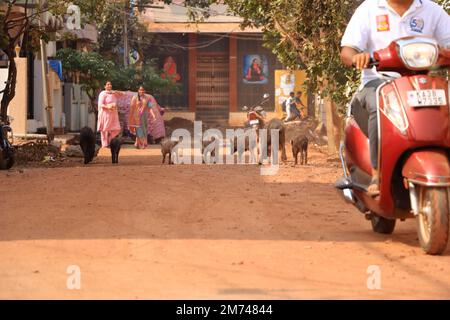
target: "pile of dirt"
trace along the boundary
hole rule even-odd
[[[61,147],[55,144],[50,144],[45,140],[37,140],[20,143],[15,146],[16,152],[16,163],[23,165],[30,163],[43,162],[54,162],[63,159],[61,152]]]
[[[192,132],[194,127],[194,123],[190,120],[179,117],[175,117],[167,121],[166,119],[164,122],[165,124],[166,136],[170,136],[174,130],[181,128],[186,129],[191,132]]]

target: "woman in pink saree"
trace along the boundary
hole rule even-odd
[[[152,109],[152,105],[145,94],[145,89],[141,85],[138,90],[138,95],[133,97],[131,101],[128,123],[128,127],[131,133],[136,136],[135,146],[139,149],[145,149],[148,144],[147,135],[149,118],[148,114],[151,113],[151,119],[155,119],[155,114]]]
[[[119,121],[118,111],[117,104],[117,96],[122,94],[112,90],[112,83],[108,80],[105,85],[105,90],[99,94],[98,105],[98,120],[97,129],[101,134],[101,142],[103,148],[109,147],[110,141],[120,133],[121,129]]]

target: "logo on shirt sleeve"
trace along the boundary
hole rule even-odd
[[[422,33],[423,33],[424,25],[424,21],[422,18],[418,17],[412,17],[410,21],[410,27],[413,32]]]
[[[379,15],[376,17],[377,27],[377,31],[379,32],[390,31],[389,18],[389,16],[387,15]]]

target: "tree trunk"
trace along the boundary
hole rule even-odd
[[[307,96],[307,113],[309,118],[315,119],[316,115],[315,104],[315,95],[309,90],[308,89]]]
[[[336,145],[338,149],[336,150],[339,150],[339,146],[342,139],[343,133],[343,117],[339,115],[339,113],[337,107],[335,103],[333,103],[333,128]]]
[[[326,127],[327,131],[328,147],[328,151],[329,155],[331,155],[335,154],[337,150],[336,145],[336,140],[333,119],[333,114],[334,104],[330,98],[329,96],[325,97],[324,101],[326,113]]]
[[[4,53],[8,56],[9,61],[7,82],[3,94],[1,102],[0,115],[0,121],[5,122],[7,118],[8,108],[9,104],[15,96],[16,82],[17,74],[17,70],[14,58],[15,54],[13,47],[9,47],[4,49]]]

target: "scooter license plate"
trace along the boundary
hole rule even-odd
[[[250,125],[258,125],[259,123],[259,121],[257,120],[252,120],[248,123],[250,123]]]
[[[408,103],[411,107],[418,107],[439,106],[446,105],[447,103],[445,92],[445,90],[439,89],[432,89],[428,90],[421,90],[407,91]]]

